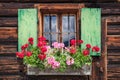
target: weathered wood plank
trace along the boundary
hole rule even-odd
[[[109,56],[107,58],[108,60],[108,64],[114,64],[112,65],[120,64],[120,56]]]
[[[101,79],[106,80],[107,80],[107,49],[106,40],[107,36],[106,38],[107,34],[107,22],[106,24],[107,20],[106,19],[104,20],[102,20],[101,33],[101,51],[100,64],[100,65]]]
[[[45,80],[89,80],[88,76],[75,76],[77,75],[73,76],[75,75],[68,76],[64,75],[66,76],[62,75],[64,76],[58,75],[54,76],[39,76],[41,77],[28,76],[29,77],[28,80],[40,80],[38,79]]]
[[[110,35],[120,35],[120,23],[118,24],[114,24],[108,25],[108,27],[107,34]]]
[[[8,74],[6,75],[11,74],[20,74],[20,70],[18,69],[16,70],[0,70],[0,75],[2,75],[5,74],[3,75]]]
[[[34,67],[27,65],[27,75],[91,75],[91,65],[85,65],[82,67],[76,70],[73,70],[69,68],[70,69],[68,69],[64,72],[58,72],[54,70],[50,69],[45,69],[47,70],[41,71],[38,67]]]
[[[119,15],[120,13],[120,9],[116,7],[117,8],[102,8],[102,13],[103,15],[106,14],[104,15],[114,14]]]
[[[0,71],[9,70],[19,70],[21,68],[19,67],[23,67],[21,65],[17,65],[13,64],[15,65],[0,65]]]
[[[120,43],[120,35],[107,35],[107,42],[109,42],[114,43],[112,42],[116,43]]]
[[[7,0],[3,1],[5,0],[0,0],[0,2],[7,2],[5,3],[10,2],[20,2],[27,3],[25,2],[30,3],[30,2],[35,3],[40,3],[38,2],[43,3],[52,3],[56,2],[60,3],[58,2],[62,3],[60,2],[66,3],[64,2],[68,3],[75,2],[73,3],[80,2],[85,2],[83,1],[88,2],[97,2],[93,0],[89,1],[90,0],[83,0],[85,1],[81,0],[74,0],[76,1],[70,0],[56,0],[58,1],[54,0],[33,0],[35,1],[31,0]]]
[[[37,43],[37,9],[19,9],[18,12],[18,50],[21,51],[21,46],[26,43],[28,42],[28,38],[31,37],[35,38],[34,39],[34,45],[38,44]]]
[[[120,79],[120,75],[119,77],[120,73],[116,73],[115,71],[115,73],[111,72],[108,72],[108,77],[111,78],[109,77],[114,78]]]
[[[17,17],[17,14],[18,10],[16,9],[0,9],[0,17],[4,16],[5,17]]]
[[[81,14],[81,39],[84,41],[84,45],[82,45],[82,49],[83,47],[84,49],[86,44],[91,44],[93,46],[97,46],[101,48],[101,9],[97,8],[83,8]],[[98,53],[92,53],[92,51],[90,55],[95,56],[100,56],[101,51]]]
[[[0,27],[0,35],[1,33],[0,38],[0,42],[3,41],[17,41],[17,40],[18,34],[17,36],[18,32],[17,34],[18,30],[17,32],[17,27]]]
[[[120,23],[120,16],[118,15],[105,15],[107,16],[103,16],[102,19],[107,19],[107,23],[109,24],[110,23]]]
[[[11,52],[15,53],[17,50],[17,45],[0,45],[0,52]]]
[[[119,66],[111,65],[113,66],[108,66],[107,68],[109,73],[110,72],[113,73],[111,72],[116,73],[120,73],[120,64]]]
[[[0,9],[20,9],[25,8],[23,9],[28,8],[33,8],[34,7],[34,3],[23,3],[25,4],[21,3],[0,3]]]
[[[111,77],[109,78],[108,76],[108,80],[119,80],[120,78],[117,78],[113,77],[115,78]]]
[[[110,49],[120,49],[120,43],[111,42],[107,42],[107,48]]]
[[[107,50],[107,55],[110,56],[120,56],[120,49],[115,50],[114,48],[114,50],[110,49]]]
[[[64,2],[68,3],[72,3],[85,2],[119,2],[119,0],[95,0],[97,1],[91,0],[74,0],[76,1],[70,0],[56,0],[58,1],[54,0],[33,0],[35,1],[31,0],[4,0],[6,1],[2,0],[0,2],[25,2],[23,3],[28,2],[36,2],[45,3],[49,3],[58,2],[59,3],[63,2],[66,3]]]
[[[12,26],[16,27],[17,25],[17,17],[12,17],[8,18],[4,17],[0,17],[0,26],[4,27],[8,26],[6,27],[14,27]]]
[[[85,3],[86,7],[91,7],[89,8],[93,7],[96,8],[94,7],[103,8],[119,8],[120,6],[120,4],[118,3],[94,3],[96,4],[92,3],[86,3],[86,5]]]
[[[22,80],[22,76],[18,75],[2,75],[1,77],[0,75],[0,79],[3,80],[14,80],[14,79],[18,80]]]

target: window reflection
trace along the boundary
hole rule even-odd
[[[72,39],[75,39],[76,31],[76,27],[75,29],[76,25],[76,19],[75,15],[69,14],[61,15],[62,22],[61,22],[56,22],[61,20],[58,18],[61,18],[56,15],[58,14],[45,14],[43,20],[44,18],[44,23],[43,24],[44,26],[43,31],[44,29],[43,33],[45,37],[46,37],[50,44],[52,44],[52,42],[57,42],[55,41],[60,42],[62,42],[66,45],[64,46],[69,46],[70,44],[70,42],[68,42]],[[58,25],[60,23],[59,27]],[[60,28],[61,27],[63,28]]]
[[[69,35],[67,34],[63,34],[62,37],[62,42],[66,45],[64,46],[69,46]]]
[[[69,22],[70,32],[75,32],[75,16],[69,16]]]
[[[68,17],[69,16],[66,15],[62,16],[62,32],[68,32],[69,31],[68,28]]]
[[[49,26],[50,20],[50,16],[49,15],[45,15],[44,18],[44,32],[50,32],[50,24]]]
[[[57,30],[56,31],[57,27],[57,18],[54,14],[52,17],[51,15],[51,32],[56,32]]]

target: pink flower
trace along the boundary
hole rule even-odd
[[[74,59],[72,58],[68,59],[67,58],[66,63],[67,65],[71,65],[74,64]]]
[[[48,57],[47,59],[47,63],[51,65],[53,64],[55,60],[54,57]]]
[[[65,46],[64,43],[58,43],[58,48],[63,48]]]
[[[58,48],[58,42],[54,42],[53,44],[52,42],[52,45],[54,48]]]
[[[60,63],[58,61],[54,61],[52,65],[52,68],[55,69],[60,67]]]
[[[66,47],[65,46],[65,50],[68,52],[70,52],[70,49]]]
[[[49,46],[45,46],[48,52],[49,48],[50,49],[52,48]]]

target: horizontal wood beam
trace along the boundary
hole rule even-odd
[[[46,3],[50,3],[59,2],[57,3],[61,2],[64,3],[62,2],[66,3],[65,2],[71,3],[72,2],[76,3],[81,2],[119,2],[119,0],[33,0],[35,1],[31,0],[0,0],[0,2],[37,2]]]

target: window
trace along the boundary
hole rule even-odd
[[[50,44],[52,44],[52,42],[57,42],[55,41],[59,42],[63,42],[65,45],[65,46],[69,46],[70,44],[69,40],[70,41],[72,39],[76,39],[77,37],[77,29],[76,18],[77,20],[76,12],[72,13],[74,12],[70,13],[72,12],[63,12],[65,11],[61,12],[63,11],[53,12],[55,11],[51,12],[44,13],[44,12],[43,10],[42,17],[42,28],[43,26],[42,31],[42,35],[44,35],[46,37]]]
[[[79,39],[80,37],[80,30],[79,26],[80,20],[80,9],[84,7],[84,6],[82,3],[81,5],[77,4],[36,4],[35,6],[38,10],[38,22],[39,20],[38,27],[39,25],[38,30],[38,36],[45,36],[48,40],[50,44],[53,42],[57,41],[58,42],[64,42],[65,44],[65,46],[69,46],[70,44],[69,40],[70,41],[72,39]]]

